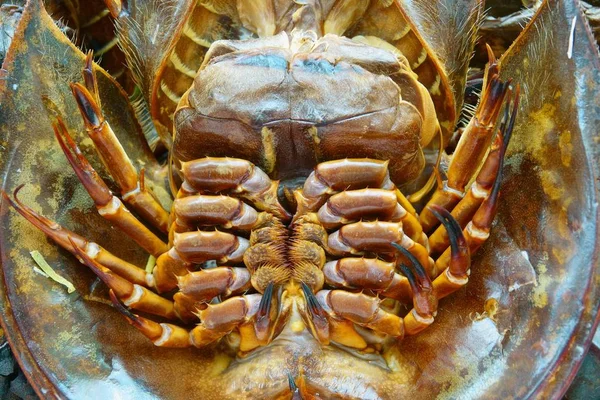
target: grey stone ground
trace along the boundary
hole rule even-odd
[[[37,399],[36,394],[28,383],[25,377],[21,371],[12,354],[9,346],[3,335],[0,341],[0,398],[4,400]]]

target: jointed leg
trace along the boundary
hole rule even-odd
[[[94,202],[100,214],[132,238],[143,248],[155,257],[167,251],[167,245],[144,225],[124,207],[120,200],[112,194],[104,182],[89,163],[71,137],[61,118],[59,116],[53,124],[55,135],[67,159],[81,182]]]
[[[382,253],[395,254],[395,250],[391,243],[400,243],[414,255],[426,269],[429,275],[433,277],[434,271],[434,265],[433,261],[429,256],[427,249],[419,243],[415,242],[403,233],[401,223],[375,221],[377,222],[359,222],[344,226],[337,231],[330,234],[328,240],[328,247],[331,254],[340,256],[359,255],[366,253]]]
[[[194,231],[174,234],[173,247],[158,258],[153,273],[156,283],[156,288],[162,292],[174,289],[177,285],[177,277],[186,274],[196,265],[207,261],[214,260],[221,264],[241,262],[245,252],[250,247],[247,239],[229,233],[217,231]]]
[[[442,298],[464,286],[468,281],[470,271],[471,259],[471,253],[465,237],[462,232],[459,224],[448,211],[438,206],[433,205],[431,211],[447,230],[449,236],[450,246],[449,251],[450,257],[448,260],[439,258],[436,264],[441,273],[434,281],[433,284],[438,299]]]
[[[93,259],[69,237],[69,241],[74,250],[75,254],[80,261],[91,269],[115,294],[115,295],[129,307],[145,312],[171,319],[177,318],[174,309],[173,302],[162,297],[140,285],[134,284],[119,276],[108,269],[101,265]]]
[[[105,121],[100,108],[92,94],[82,84],[72,84],[71,88],[84,121],[87,131],[95,146],[101,159],[121,190],[122,199],[133,207],[144,219],[163,232],[168,232],[168,213],[164,210],[151,191],[144,185],[143,176],[140,178],[136,169],[122,147],[107,121]]]
[[[496,62],[492,55],[488,69],[487,80],[482,97],[475,115],[465,129],[453,156],[448,169],[447,180],[443,182],[443,187],[438,188],[428,203],[438,205],[451,211],[464,196],[465,187],[480,166],[493,138],[494,128],[505,97],[509,90],[510,82],[502,82],[497,73]],[[421,213],[420,220],[425,232],[429,232],[437,224],[437,220],[427,207]]]
[[[320,163],[307,179],[302,190],[293,192],[297,202],[297,212],[293,219],[301,217],[307,213],[317,211],[330,196],[341,191],[368,188],[378,188],[390,190],[395,190],[395,186],[389,178],[388,167],[388,162],[368,159],[346,159]]]
[[[362,219],[378,219],[393,222],[402,222],[403,231],[413,240],[418,241],[422,238],[422,229],[417,219],[411,214],[399,203],[395,191],[391,190],[375,189],[368,188],[360,190],[348,190],[331,196],[317,211],[317,218],[322,225],[327,229],[334,229],[346,224],[358,221]]]
[[[519,86],[515,90],[515,96],[511,109],[509,100],[505,109],[505,115],[494,143],[475,181],[472,185],[466,196],[460,201],[452,211],[452,215],[463,229],[473,217],[480,206],[490,195],[493,187],[503,166],[504,156],[510,140],[519,102]],[[449,241],[444,227],[440,226],[431,236],[429,241],[432,254],[439,254],[448,247]]]
[[[20,185],[14,192],[14,200],[9,197],[4,191],[2,194],[3,198],[20,214],[63,248],[68,251],[77,256],[78,253],[72,243],[75,242],[79,249],[84,249],[85,253],[93,260],[134,284],[149,287],[154,287],[154,279],[151,275],[146,274],[145,270],[127,262],[115,256],[97,244],[89,241],[77,234],[64,228],[55,222],[48,219],[37,213],[32,209],[24,204],[18,199],[17,194],[24,185]]]
[[[263,295],[255,294],[234,297],[218,304],[210,305],[197,313],[201,323],[190,331],[173,324],[160,324],[132,313],[122,305],[115,293],[111,291],[111,298],[116,307],[134,327],[151,340],[156,346],[167,347],[203,347],[220,339],[234,330],[239,329],[241,338],[240,351],[249,351],[259,346],[268,344],[278,332],[287,314],[285,307],[280,304],[281,297],[279,293],[273,296],[275,288],[271,284]]]
[[[177,197],[200,193],[222,193],[236,195],[248,200],[258,209],[269,212],[285,221],[290,220],[290,215],[279,202],[277,195],[278,181],[273,181],[260,169],[248,161],[242,159],[205,157],[197,160],[182,163],[182,171],[184,178],[184,182]]]

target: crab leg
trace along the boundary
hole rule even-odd
[[[329,196],[340,191],[365,188],[367,187],[394,190],[395,186],[389,177],[387,161],[383,161],[368,159],[345,159],[325,162],[318,164],[315,169],[306,180],[302,189],[294,192],[298,207],[295,219],[307,213],[317,211]]]
[[[260,341],[257,336],[262,336],[253,329],[252,323],[256,316],[261,317],[265,317],[264,313],[270,311],[270,302],[273,300],[268,291],[264,296],[256,294],[235,297],[218,304],[213,305],[209,305],[206,309],[199,312],[201,324],[194,328],[191,333],[192,343],[197,347],[202,347],[213,342],[229,333],[234,329],[239,327],[242,341],[240,345],[240,351],[248,351],[258,346],[255,342]],[[266,344],[271,340],[269,338],[262,342]],[[251,344],[245,344],[249,340]]]
[[[440,221],[446,229],[449,235],[450,247],[450,258],[448,266],[433,282],[433,286],[436,292],[438,299],[442,298],[457,290],[468,282],[471,262],[469,247],[459,224],[448,211],[438,206],[433,205],[431,211]],[[436,266],[441,267],[440,263],[436,263]]]
[[[262,322],[264,318],[272,319],[274,316],[270,305],[273,299],[267,293],[263,296],[255,294],[235,297],[218,304],[208,306],[203,310],[199,310],[198,315],[202,322],[190,331],[177,325],[158,323],[134,314],[122,305],[115,294],[111,292],[111,298],[116,307],[132,325],[153,342],[156,346],[165,347],[203,347],[220,339],[235,329],[240,327],[241,339],[240,350],[248,351],[254,348],[258,337],[264,337],[262,326],[256,329],[251,328],[254,322]],[[267,343],[271,340],[272,334],[268,334],[262,341]],[[274,323],[268,323],[267,331],[274,327]],[[249,327],[253,330],[244,329]],[[248,340],[247,334],[251,336]]]
[[[425,267],[429,276],[434,276],[434,265],[433,261],[429,256],[427,249],[422,245],[414,241],[402,232],[402,223],[375,221],[377,222],[360,222],[344,226],[337,231],[330,234],[328,240],[328,249],[334,255],[345,256],[349,255],[362,254],[365,252],[388,253],[396,253],[391,243],[398,242],[419,260]]]
[[[497,176],[490,196],[485,199],[475,214],[472,220],[462,232],[468,245],[470,253],[474,253],[489,237],[491,226],[497,211],[497,202],[499,195],[502,176],[501,170]],[[449,265],[452,256],[450,247],[436,260],[437,269]]]
[[[404,337],[405,329],[403,318],[383,310],[379,307],[380,299],[360,293],[352,293],[342,290],[322,290],[316,294],[317,301],[329,315],[329,319],[344,319],[353,323],[394,337],[400,338]]]
[[[109,294],[114,306],[126,319],[129,323],[137,329],[157,346],[175,348],[183,348],[193,346],[190,337],[190,332],[186,329],[173,324],[162,323],[158,323],[146,318],[134,314],[121,303],[113,291],[114,290],[110,290]]]
[[[256,310],[250,309],[248,313],[247,322],[241,325],[239,329],[241,337],[240,350],[244,352],[252,350],[257,347],[269,344],[275,336],[282,329],[283,325],[289,314],[289,305],[283,304],[283,292],[281,287],[276,287],[272,282],[266,287]]]
[[[518,85],[515,90],[515,95],[512,106],[512,110],[507,106],[505,109],[505,115],[498,134],[488,156],[479,173],[475,182],[471,187],[467,194],[456,206],[452,211],[452,215],[463,229],[471,219],[484,200],[489,196],[497,176],[503,165],[504,156],[510,140],[518,107],[520,90]],[[431,235],[429,240],[431,253],[440,253],[448,247],[449,243],[448,236],[443,224]]]
[[[168,214],[144,184],[143,175],[139,178],[137,171],[112,130],[109,124],[104,118],[100,108],[93,96],[83,85],[76,83],[70,85],[84,121],[87,131],[95,146],[102,161],[120,188],[123,200],[132,206],[144,219],[163,232],[168,232]]]
[[[301,285],[305,300],[305,304],[300,303],[300,309],[302,317],[306,325],[310,330],[312,334],[321,344],[327,345],[332,341],[352,348],[363,349],[367,347],[366,341],[356,330],[353,323],[351,321],[334,317],[333,313],[329,307],[324,307],[308,285],[302,282]]]
[[[427,239],[416,216],[416,212],[412,205],[390,180],[388,169],[388,162],[370,159],[344,159],[320,163],[309,176],[301,190],[296,190],[294,194],[297,204],[297,211],[294,217],[294,222],[312,212],[317,212],[327,227],[333,227],[345,219],[356,217],[362,213],[374,212],[386,214],[386,207],[392,207],[393,211],[387,210],[392,218],[396,217],[403,222],[407,234],[414,240],[422,244],[426,243]],[[389,204],[390,195],[384,193],[383,198],[377,199],[377,192],[374,188],[379,188],[381,193],[390,192],[395,193],[396,201],[393,205]],[[380,204],[383,209],[377,211],[373,208],[373,204],[367,204],[372,200]],[[363,194],[359,191],[355,194],[356,189],[364,189],[373,188]],[[324,204],[331,197],[336,197],[333,204]],[[355,200],[361,201],[362,206],[352,205]]]
[[[463,232],[471,253],[473,253],[486,241],[489,236],[490,228],[497,211],[498,201],[502,179],[502,169],[500,168],[495,178],[494,184],[490,195],[486,197],[476,212],[472,219],[467,225]],[[506,129],[507,132],[511,132],[514,126],[519,102],[519,88],[517,88],[512,110]],[[436,261],[436,266],[442,267],[449,265],[451,256],[451,250],[449,247]],[[500,150],[500,160],[503,160],[506,145],[503,145]],[[511,135],[505,135],[505,141],[506,143]]]
[[[450,210],[463,198],[466,185],[479,167],[492,139],[493,130],[506,95],[509,90],[510,82],[502,82],[496,72],[490,73],[490,68],[494,69],[495,59],[491,58],[488,70],[488,80],[476,113],[465,129],[451,160],[448,170],[447,179],[442,186],[437,189],[427,205],[435,204]],[[426,207],[421,214],[420,219],[424,231],[428,232],[436,225],[437,219]]]
[[[502,138],[498,135],[484,164],[476,180],[471,186],[464,198],[462,198],[452,211],[452,215],[463,229],[471,219],[485,198],[489,196],[490,192],[499,169],[501,166],[499,162],[500,146],[502,146]],[[431,254],[438,254],[444,251],[448,247],[450,243],[447,231],[444,225],[440,225],[429,238],[430,250]]]
[[[186,275],[193,264],[199,264],[211,260],[217,260],[220,264],[242,262],[244,253],[249,247],[248,240],[228,233],[217,231],[195,231],[195,232],[174,233],[173,247],[158,258],[153,273],[156,283],[156,289],[162,292],[174,289],[177,285],[177,275]]]
[[[402,246],[396,243],[391,244],[395,248],[406,257],[408,258],[413,267],[412,270],[404,264],[400,264],[400,269],[409,282],[412,290],[413,298],[413,309],[404,317],[404,321],[406,334],[411,335],[417,334],[432,323],[437,312],[438,299],[433,284],[418,259]]]
[[[82,73],[83,78],[85,86],[89,92],[93,95],[97,105],[101,106],[98,87],[97,81],[94,70],[93,65],[93,51],[90,50],[86,55],[85,64]]]
[[[304,311],[305,319],[317,339],[323,343],[333,340],[352,347],[361,348],[366,347],[366,341],[349,325],[341,323],[340,319],[401,339],[406,334],[412,335],[416,334],[431,324],[437,309],[437,298],[431,282],[425,271],[416,258],[407,250],[396,243],[392,243],[393,247],[402,252],[413,264],[414,272],[402,263],[400,267],[411,287],[413,299],[413,310],[404,318],[380,309],[380,299],[360,293],[352,293],[341,290],[321,290],[315,296],[309,287],[303,283],[302,288],[307,304]],[[377,260],[366,260],[365,264],[371,267],[375,265]]]
[[[67,159],[81,182],[94,202],[100,215],[111,222],[133,239],[143,248],[155,257],[167,251],[167,245],[127,210],[119,199],[113,195],[82,153],[69,134],[61,118],[57,118],[53,125],[55,135]]]
[[[149,313],[171,319],[177,318],[174,308],[173,302],[164,298],[140,285],[134,284],[116,274],[93,259],[81,248],[77,244],[71,237],[68,237],[75,254],[81,262],[90,268],[115,294],[127,306],[140,311]]]
[[[178,277],[178,286],[181,293],[198,301],[202,301],[207,302],[218,296],[224,296],[226,297],[244,292],[250,288],[250,272],[245,268],[221,267],[207,269],[191,272],[186,275]]]
[[[403,222],[403,228],[409,237],[418,242],[422,237],[422,229],[418,221],[415,216],[409,213],[398,203],[395,191],[368,188],[368,189],[345,191],[334,195],[327,199],[326,203],[320,207],[317,213],[318,219],[326,229],[334,229],[346,224],[363,219],[378,219],[393,222]]]
[[[408,279],[395,271],[396,267],[396,262],[387,262],[373,258],[343,258],[338,260],[327,262],[322,270],[325,277],[325,281],[328,285],[333,287],[354,289],[369,290],[380,293],[383,296],[399,300],[404,303],[410,302],[412,294],[411,288]]]
[[[90,242],[81,236],[71,231],[64,228],[57,223],[37,213],[32,209],[24,204],[18,199],[17,195],[24,185],[21,185],[14,190],[14,202],[5,192],[1,192],[3,197],[16,211],[50,238],[66,250],[75,255],[77,254],[74,247],[72,246],[71,241],[75,242],[79,248],[85,249],[86,254],[100,264],[122,277],[135,284],[150,287],[154,286],[154,278],[142,269],[115,256],[94,242]]]
[[[214,268],[191,272],[189,274],[177,277],[179,290],[174,296],[175,309],[179,315],[186,319],[192,320],[197,319],[194,313],[202,309],[206,308],[206,303],[210,302],[214,297],[221,296],[226,297],[245,292],[251,287],[249,270],[242,268],[218,267]]]
[[[262,170],[245,160],[232,158],[219,158],[208,157],[200,159],[182,163],[182,171],[184,178],[184,182],[177,197],[200,193],[211,193],[230,192],[250,201],[259,209],[270,212],[284,220],[289,220],[291,216],[280,203],[277,197],[279,181],[272,181]]]
[[[228,196],[193,195],[176,199],[173,204],[175,217],[175,225],[171,228],[176,232],[182,232],[189,231],[200,226],[218,226],[228,229],[232,228],[247,231],[251,230],[268,222],[270,214],[263,212],[259,213],[255,209],[238,199]]]

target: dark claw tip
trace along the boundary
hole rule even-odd
[[[430,279],[425,270],[423,266],[415,256],[406,249],[396,243],[392,243],[393,246],[399,250],[404,255],[409,259],[413,266],[414,272],[418,278],[421,286],[427,285],[431,285]],[[400,268],[406,276],[405,270],[408,271],[412,276],[412,272],[405,264],[401,264]]]
[[[263,317],[267,315],[269,312],[271,306],[272,300],[273,290],[274,286],[273,282],[270,282],[264,292],[259,305],[259,312],[258,310],[259,317]]]
[[[421,267],[422,270],[422,266],[416,257],[406,249],[399,244],[394,242],[390,244],[392,244],[393,248],[394,247],[398,250],[407,258],[408,258],[411,263],[415,266],[417,266],[417,265]]]
[[[410,270],[406,264],[402,263],[399,267],[404,276],[408,279],[412,287],[416,282],[414,275],[411,270]]]
[[[110,290],[109,291],[109,295],[112,302],[115,308],[123,315],[134,324],[137,320],[137,316],[131,312],[128,308],[125,307],[117,297],[112,289]]]
[[[445,209],[436,205],[430,205],[429,208],[435,217],[443,224],[447,231],[451,246],[454,251],[458,251],[458,247],[459,243],[463,245],[466,243],[461,227],[452,214]]]
[[[293,377],[290,373],[287,374],[288,380],[288,384],[291,392],[294,393],[298,391],[298,388]]]
[[[100,115],[100,111],[94,100],[92,96],[87,89],[83,86],[79,84],[71,84],[71,89],[79,108],[82,115],[86,123],[95,127],[99,126],[101,124]]]
[[[321,315],[324,311],[321,306],[317,299],[312,290],[305,282],[301,282],[302,290],[307,301],[310,312],[314,315]]]
[[[92,71],[93,65],[93,50],[89,50],[86,55],[85,64],[85,68],[91,71]]]

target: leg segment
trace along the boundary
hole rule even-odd
[[[143,178],[139,179],[137,171],[122,147],[107,121],[105,121],[100,108],[93,96],[82,84],[72,84],[71,89],[76,100],[87,130],[105,166],[120,188],[123,200],[134,208],[144,219],[163,232],[168,232],[168,214],[162,207],[155,197],[143,183]]]
[[[325,307],[314,294],[308,285],[302,283],[301,285],[305,300],[304,304],[300,303],[300,311],[303,319],[306,325],[317,340],[324,345],[328,345],[332,341],[352,348],[363,349],[367,347],[367,343],[363,337],[357,332],[352,322],[341,318],[334,318],[330,309]]]
[[[340,191],[365,188],[367,187],[394,190],[395,186],[390,179],[387,166],[389,162],[367,159],[344,159],[320,163],[308,177],[302,190],[295,191],[294,195],[297,202],[297,211],[295,219],[300,217],[309,212],[317,211],[329,196]]]
[[[370,290],[379,293],[383,296],[395,299],[405,303],[409,303],[411,299],[412,293],[408,279],[396,272],[396,262],[387,262],[373,258],[343,258],[338,260],[326,263],[323,269],[325,277],[325,281],[329,286],[333,287],[362,290]]]
[[[362,293],[352,293],[341,290],[321,290],[315,296],[307,285],[302,285],[306,305],[302,311],[305,320],[317,339],[324,343],[332,340],[342,344],[361,349],[366,347],[366,342],[351,325],[355,324],[400,339],[406,334],[413,335],[418,333],[432,323],[437,309],[437,299],[431,281],[416,258],[400,245],[393,245],[413,262],[413,271],[403,264],[400,267],[411,287],[414,308],[404,319],[394,314],[381,309],[379,299]],[[372,265],[373,261],[366,261]]]
[[[172,248],[158,258],[153,273],[157,289],[162,292],[174,289],[178,285],[177,276],[186,275],[193,265],[216,259],[220,264],[241,262],[245,252],[249,246],[249,240],[228,233],[217,231],[192,231],[194,232],[175,233]]]
[[[88,267],[113,291],[115,295],[129,307],[145,312],[171,319],[177,318],[174,309],[173,302],[164,298],[149,290],[137,284],[133,284],[125,279],[117,275],[94,260],[69,237],[69,240],[79,260]]]
[[[453,155],[448,170],[448,177],[442,186],[438,188],[427,205],[435,204],[450,210],[463,198],[466,185],[479,167],[492,139],[493,130],[506,95],[509,90],[509,82],[502,82],[495,71],[494,60],[491,60],[488,69],[488,80],[485,86],[483,95],[479,104],[475,115],[466,128]],[[435,226],[437,219],[426,207],[420,217],[424,231],[428,232]]]
[[[200,159],[182,163],[182,172],[185,179],[180,191],[181,196],[198,193],[227,193],[236,194],[254,204],[258,209],[270,212],[285,221],[289,220],[291,216],[280,203],[277,197],[278,181],[273,181],[261,170],[248,161],[234,158],[217,158],[207,157]]]
[[[432,206],[432,212],[441,222],[448,232],[450,244],[450,257],[449,264],[445,270],[434,280],[433,285],[438,298],[442,298],[464,286],[468,281],[470,271],[471,259],[469,247],[459,224],[448,211],[438,206]],[[437,263],[439,270],[445,266]]]
[[[319,208],[317,215],[319,222],[327,229],[334,229],[346,224],[366,219],[369,220],[378,219],[393,222],[403,222],[403,229],[412,240],[419,241],[422,237],[422,231],[421,226],[417,219],[411,214],[399,203],[395,191],[379,189],[346,190],[334,195],[329,198],[324,205]]]
[[[330,252],[335,255],[345,256],[369,253],[380,253],[395,254],[396,252],[391,243],[399,242],[413,254],[426,269],[430,276],[434,276],[434,265],[433,261],[429,256],[427,249],[422,245],[415,242],[403,233],[401,223],[385,222],[375,221],[377,222],[360,222],[343,226],[340,230],[336,231],[329,235],[328,242],[328,247]]]
[[[77,247],[84,250],[87,255],[101,265],[105,267],[134,284],[149,287],[154,286],[154,280],[152,276],[147,274],[144,270],[115,256],[94,242],[89,242],[84,238],[77,234],[64,228],[55,222],[48,219],[42,216],[29,207],[25,205],[18,199],[17,195],[23,185],[17,188],[14,193],[14,200],[9,197],[4,191],[2,194],[3,198],[20,214],[63,248],[76,256],[78,254],[72,242],[76,243]]]
[[[505,109],[505,115],[498,134],[487,158],[482,167],[475,181],[472,185],[466,196],[460,201],[452,211],[452,215],[463,228],[467,225],[483,202],[490,194],[498,175],[503,167],[504,155],[509,144],[519,101],[519,86],[515,90],[515,96],[512,109],[510,111],[510,100]],[[439,254],[448,247],[449,242],[448,236],[444,227],[440,226],[431,236],[429,241],[432,253]]]
[[[176,199],[173,204],[175,217],[176,217],[174,231],[179,232],[189,231],[198,227],[215,226],[223,227],[225,229],[236,229],[246,231],[251,230],[268,222],[271,214],[264,212],[260,213],[250,206],[238,199],[226,196],[193,195]]]
[[[480,206],[475,213],[471,222],[469,222],[463,232],[471,254],[473,254],[489,236],[490,227],[496,214],[498,200],[502,178],[502,170],[500,167],[495,178],[493,187],[489,196],[485,198]],[[519,86],[515,91],[515,97],[511,109],[507,107],[506,115],[501,130],[506,133],[504,137],[505,144],[500,149],[499,159],[501,164],[504,157],[504,153],[514,125],[519,102]],[[451,256],[451,248],[448,248],[436,261],[437,268],[449,265]]]
[[[391,244],[409,260],[413,268],[411,269],[404,264],[399,265],[401,270],[409,282],[412,290],[413,298],[413,308],[404,318],[406,334],[411,335],[417,334],[432,323],[437,312],[438,299],[435,292],[433,284],[418,259],[402,246],[396,243]]]
[[[208,302],[218,296],[228,297],[232,295],[243,293],[250,288],[250,274],[248,270],[244,268],[222,267],[207,269],[191,272],[185,276],[178,277],[178,282],[179,292],[194,299],[195,301]]]
[[[486,160],[474,183],[471,186],[464,198],[461,199],[452,211],[452,215],[463,229],[471,219],[485,198],[489,196],[492,187],[496,176],[501,166],[499,162],[499,152],[502,141],[500,135],[497,135],[496,139]],[[450,244],[447,232],[444,225],[440,225],[429,238],[430,248],[432,254],[438,254],[445,250]]]
[[[205,309],[212,299],[219,297],[226,298],[230,296],[240,294],[245,292],[251,288],[250,275],[249,271],[244,268],[218,267],[217,268],[207,269],[191,272],[188,274],[177,277],[179,290],[173,297],[175,309],[179,316],[186,321],[192,321],[197,320],[196,314],[201,310]]]
[[[120,200],[112,194],[106,185],[86,159],[69,134],[61,118],[57,118],[53,125],[55,135],[67,159],[81,182],[94,202],[100,215],[110,221],[133,239],[143,248],[155,257],[167,251],[167,245],[144,225],[124,207]]]
[[[129,323],[137,329],[145,336],[151,340],[156,346],[174,348],[183,348],[192,346],[191,336],[189,331],[176,325],[163,323],[158,323],[143,317],[134,314],[123,305],[112,290],[109,293],[112,301],[115,307],[126,319]]]
[[[326,311],[330,322],[342,319],[363,327],[401,339],[404,335],[404,323],[402,318],[396,315],[380,309],[380,299],[360,293],[352,293],[341,290],[322,290],[315,295],[322,308]]]
[[[134,314],[121,304],[116,294],[111,290],[111,298],[115,306],[128,321],[133,326],[152,341],[156,346],[165,347],[204,347],[220,339],[235,329],[239,329],[241,337],[240,351],[249,351],[261,345],[268,344],[277,331],[279,318],[282,314],[273,300],[273,287],[270,292],[262,296],[255,294],[236,297],[214,305],[209,305],[198,313],[201,323],[190,331],[184,328],[172,324],[158,323]]]

